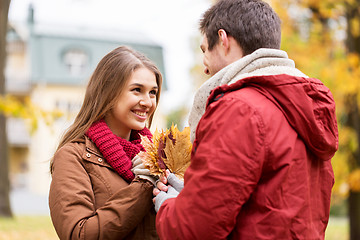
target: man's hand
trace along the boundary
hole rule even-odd
[[[169,170],[166,170],[166,177],[164,177],[160,178],[158,182],[156,184],[156,188],[154,188],[153,193],[155,197],[153,199],[154,205],[155,203],[155,209],[157,213],[164,201],[170,198],[175,198],[180,192],[183,189],[184,185],[183,181],[179,180],[174,174],[169,172]],[[165,184],[169,184],[168,186]]]
[[[167,178],[168,184],[172,186],[176,191],[180,192],[184,187],[184,182],[176,177],[176,175],[172,173],[171,173],[167,175]]]

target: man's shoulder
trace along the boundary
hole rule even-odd
[[[257,109],[273,105],[271,100],[271,96],[267,96],[266,92],[260,88],[250,86],[230,91],[220,93],[212,99],[209,105],[214,103],[221,104],[225,104],[229,107],[235,108],[241,106],[247,105],[252,108]]]
[[[203,119],[207,121],[214,121],[225,122],[228,124],[237,124],[239,118],[244,119],[255,119],[262,122],[263,115],[271,113],[274,110],[270,110],[274,107],[270,101],[256,89],[248,87],[240,89],[234,91],[224,92],[219,94],[213,98],[211,103],[209,103],[205,112]]]

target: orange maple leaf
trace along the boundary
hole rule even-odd
[[[168,169],[178,177],[178,178],[183,180],[185,171],[190,164],[192,144],[190,140],[190,128],[186,127],[181,133],[176,126],[172,125],[170,129],[165,129],[167,130],[159,132],[157,129],[153,135],[152,142],[146,137],[141,136],[141,143],[146,150],[144,153],[143,151],[139,153],[145,167],[148,168],[153,175],[160,176],[165,174],[165,170]]]

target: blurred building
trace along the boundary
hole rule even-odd
[[[115,48],[121,45],[127,45],[143,53],[156,63],[163,74],[165,73],[162,47],[146,38],[141,33],[127,32],[118,30],[114,31],[87,29],[74,26],[43,26],[34,22],[34,10],[30,6],[28,22],[18,25],[10,22],[7,37],[8,42],[7,49],[7,63],[5,71],[7,93],[23,101],[28,98],[37,106],[46,111],[61,110],[65,115],[49,126],[44,119],[39,117],[37,130],[31,134],[28,127],[23,119],[9,118],[7,122],[7,130],[9,146],[10,167],[11,189],[25,189],[36,194],[47,195],[50,183],[49,164],[51,158],[64,131],[71,123],[81,106],[87,82],[91,74],[102,57]],[[166,125],[161,113],[161,109],[158,109],[152,125],[160,129]]]

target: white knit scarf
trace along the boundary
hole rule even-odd
[[[296,68],[293,60],[289,59],[287,53],[281,50],[273,49],[267,49],[263,48],[257,50],[251,54],[247,55],[222,69],[204,83],[195,94],[194,101],[188,120],[191,132],[190,138],[192,142],[194,141],[196,128],[203,114],[205,113],[206,103],[211,91],[217,87],[225,84],[229,85],[247,77],[256,76],[286,74],[294,76],[308,77]]]

